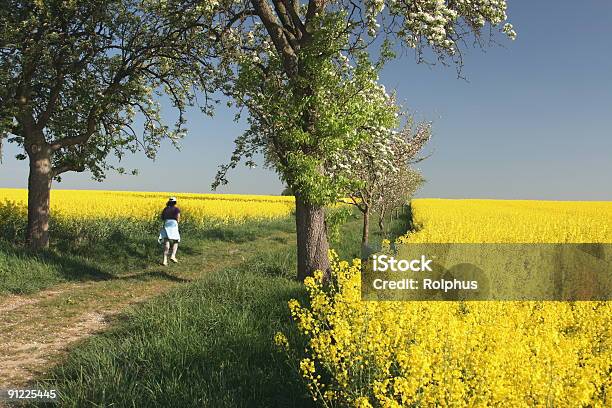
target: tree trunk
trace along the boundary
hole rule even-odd
[[[362,241],[362,246],[367,246],[369,243],[369,218],[370,214],[369,213],[369,209],[365,209],[367,210],[363,213],[363,220]]]
[[[378,224],[379,227],[382,235],[385,236],[385,232],[384,217],[384,213],[381,213],[379,217]]]
[[[28,220],[26,242],[31,249],[37,250],[49,247],[49,226],[50,204],[50,193],[52,177],[51,156],[49,149],[45,146],[29,153],[30,163],[29,167],[28,190]]]
[[[361,249],[362,259],[366,259],[369,255],[369,247],[368,249],[369,241],[369,227],[370,211],[367,207],[363,213],[363,220]]]
[[[298,268],[297,277],[299,281],[302,281],[308,276],[312,275],[315,270],[319,270],[323,271],[326,277],[330,274],[330,267],[328,253],[329,248],[326,231],[324,207],[312,205],[304,201],[300,196],[296,194],[296,219]]]
[[[385,215],[387,211],[383,206],[378,213],[378,228],[380,228],[380,233],[384,239],[385,237],[386,239],[385,224]]]

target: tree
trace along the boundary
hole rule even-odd
[[[219,51],[220,71],[228,75],[227,94],[233,97],[240,108],[246,107],[249,115],[249,130],[236,140],[236,149],[229,164],[222,167],[214,187],[225,182],[225,174],[243,157],[251,166],[253,154],[261,152],[295,193],[298,252],[298,278],[302,279],[317,269],[325,270],[329,268],[324,222],[324,205],[334,200],[345,180],[330,181],[325,177],[324,163],[332,152],[353,148],[367,133],[368,120],[375,118],[374,127],[388,120],[379,109],[380,103],[363,103],[374,90],[377,68],[367,61],[368,46],[379,36],[385,37],[381,62],[390,57],[388,50],[389,40],[399,47],[415,49],[418,62],[429,60],[426,50],[431,50],[434,60],[462,65],[460,47],[469,36],[474,36],[479,43],[485,26],[498,27],[512,39],[515,35],[512,26],[504,23],[506,19],[506,2],[502,0],[441,1],[437,0],[310,0],[303,2],[296,0],[269,0],[231,1],[219,2],[215,20],[217,37],[221,45]],[[357,102],[347,97],[347,92],[356,92]],[[358,123],[350,122],[355,117]]]
[[[153,158],[162,138],[166,137],[175,142],[184,134],[184,108],[194,100],[193,86],[205,90],[211,87],[206,75],[211,67],[205,62],[207,35],[195,22],[202,19],[208,10],[205,5],[194,7],[178,2],[170,4],[145,0],[40,1],[4,0],[0,8],[0,76],[2,83],[0,90],[0,135],[23,147],[25,153],[17,158],[29,159],[27,243],[35,250],[49,245],[48,225],[51,183],[70,171],[82,172],[88,170],[97,181],[103,179],[106,171],[113,168],[105,159],[112,153],[120,160],[126,152],[144,151],[148,157]],[[160,114],[160,105],[154,98],[164,93],[178,112],[178,118],[173,128],[165,125]],[[142,131],[136,131],[135,119],[142,120]],[[201,107],[209,113],[208,98]]]
[[[263,151],[267,164],[277,170],[281,178],[292,190],[296,198],[296,224],[298,247],[298,278],[303,279],[313,269],[327,271],[329,266],[327,259],[328,245],[326,232],[324,206],[337,200],[352,181],[341,177],[329,178],[325,171],[325,162],[331,153],[352,150],[375,129],[395,126],[397,119],[396,110],[389,102],[385,89],[376,83],[378,66],[370,62],[366,53],[359,54],[353,65],[336,51],[341,47],[336,31],[343,21],[340,14],[326,16],[326,21],[319,23],[329,28],[312,39],[309,50],[304,50],[302,70],[312,72],[308,84],[297,78],[301,85],[287,86],[281,61],[272,54],[266,62],[265,70],[260,68],[261,62],[248,56],[240,61],[236,81],[226,90],[234,99],[239,107],[246,107],[250,114],[248,118],[249,129],[235,141],[237,148],[229,165],[223,167],[217,179],[217,184],[225,182],[225,172],[236,164],[241,157],[250,157],[255,151]],[[267,36],[255,28],[253,32],[255,47],[266,47]],[[331,52],[336,54],[322,60],[318,55]]]
[[[401,208],[407,204],[409,200],[425,181],[420,172],[408,165],[404,165],[404,167],[400,167],[395,177],[389,178],[382,185],[379,200],[374,207],[374,211],[378,214],[378,225],[383,235],[387,233],[385,226],[385,216],[395,210]]]
[[[370,218],[373,213],[379,213],[379,226],[384,233],[384,218],[387,212],[407,203],[408,199],[416,190],[422,181],[421,174],[410,166],[420,160],[417,155],[431,137],[431,123],[423,122],[413,127],[413,118],[408,116],[408,121],[400,131],[389,129],[383,129],[373,134],[371,140],[365,140],[355,149],[341,154],[331,158],[327,171],[331,177],[342,177],[355,180],[354,187],[346,193],[354,205],[363,215],[362,242],[362,253],[366,254],[369,241],[369,232]]]

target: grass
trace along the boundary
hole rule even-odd
[[[144,271],[156,265],[160,259],[160,246],[157,242],[157,225],[136,225],[128,223],[115,222],[105,227],[104,234],[100,234],[97,223],[81,226],[84,233],[77,233],[67,228],[54,230],[51,249],[40,253],[31,253],[12,238],[0,235],[0,294],[30,294],[61,282],[111,280],[136,271]],[[271,222],[250,222],[232,225],[211,225],[200,230],[189,226],[183,230],[183,240],[180,246],[180,255],[195,256],[213,243],[246,243],[276,232],[293,232],[293,221],[287,218]]]
[[[339,238],[334,241],[330,242],[330,246],[335,250],[342,259],[361,258],[361,251],[362,215],[357,211],[353,211],[346,221],[340,228]],[[378,220],[374,215],[371,218],[369,247],[373,250],[379,250],[383,238],[395,238],[414,228],[410,207],[406,206],[397,214],[393,217],[389,216],[385,221],[387,232],[384,237],[377,224]]]
[[[39,386],[58,389],[62,397],[61,406],[118,406],[305,407],[311,405],[298,375],[287,367],[283,356],[274,349],[272,338],[277,330],[292,331],[286,303],[290,298],[303,297],[302,286],[293,280],[268,275],[268,271],[255,269],[245,263],[242,267],[208,275],[200,281],[160,297],[133,310],[115,330],[93,338],[74,351],[66,362],[54,371],[51,378]]]
[[[287,303],[290,298],[306,299],[303,286],[294,280],[296,266],[294,228],[291,219],[269,224],[250,224],[237,228],[229,226],[191,234],[190,241],[181,246],[184,261],[173,271],[171,276],[185,275],[191,269],[210,268],[211,262],[222,267],[213,273],[192,273],[193,279],[178,286],[164,294],[132,307],[118,318],[107,332],[93,336],[77,345],[62,362],[38,380],[35,386],[42,389],[58,389],[62,406],[83,407],[179,406],[218,407],[309,407],[313,404],[297,372],[286,361],[284,354],[275,349],[272,339],[277,330],[288,334],[293,345],[302,341],[291,323]],[[340,240],[330,243],[343,258],[359,257],[360,253],[361,221],[359,214],[353,214],[341,228]],[[135,278],[123,279],[103,256],[94,261],[74,251],[66,258],[86,259],[112,276],[108,284],[98,287],[96,296],[130,290],[126,284]],[[155,251],[130,255],[133,262],[158,256]],[[391,232],[404,232],[404,224],[396,220],[391,225]],[[373,228],[371,236],[375,246],[381,241],[381,235]],[[37,263],[44,259],[23,255],[24,259]],[[103,244],[92,252],[104,254],[107,249]],[[21,257],[17,249],[12,249],[11,260]],[[140,272],[136,276],[146,276],[147,272]],[[137,242],[129,245],[150,245]],[[158,279],[154,276],[144,279]]]

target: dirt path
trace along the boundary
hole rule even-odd
[[[106,329],[130,306],[165,292],[174,287],[197,279],[201,275],[239,264],[263,248],[288,242],[294,238],[288,233],[276,232],[267,237],[243,243],[216,242],[202,248],[202,253],[189,256],[176,265],[167,267],[153,266],[148,269],[124,275],[108,280],[61,284],[29,296],[8,296],[0,299],[0,389],[25,386],[35,378],[39,378],[52,366],[58,363],[75,343]]]

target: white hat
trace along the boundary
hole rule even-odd
[[[177,201],[176,197],[172,196],[170,197],[169,197],[168,201],[172,202],[176,202]]]

